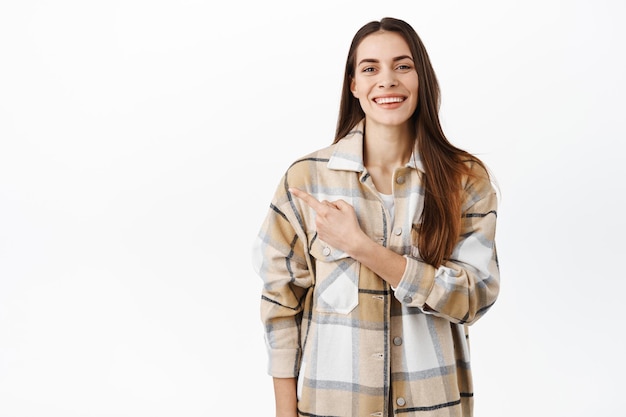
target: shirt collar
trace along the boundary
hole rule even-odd
[[[337,142],[333,153],[328,162],[327,166],[329,169],[336,170],[360,172],[364,172],[363,151],[364,129],[364,120],[361,120],[346,136]],[[424,168],[416,148],[413,153],[406,167],[418,169],[424,173]]]

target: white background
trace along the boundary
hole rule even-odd
[[[430,54],[442,88],[441,118],[448,137],[457,145],[480,156],[494,171],[502,192],[497,236],[503,288],[495,307],[471,329],[477,417],[618,415],[622,408],[625,343],[623,333],[625,198],[622,142],[626,139],[624,118],[626,7],[622,1],[335,1],[295,2],[158,0],[90,1],[4,0],[0,5],[0,416],[273,416],[273,400],[259,317],[260,280],[251,269],[250,248],[281,174],[294,159],[333,141],[344,61],[352,34],[365,23],[389,15],[407,20],[418,31]]]

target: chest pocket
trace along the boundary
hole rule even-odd
[[[360,263],[343,252],[333,248],[316,238],[311,247],[310,252],[314,259],[316,272],[315,297],[315,309],[320,312],[327,313],[349,314],[358,304],[358,292]]]

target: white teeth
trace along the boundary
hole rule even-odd
[[[383,98],[379,98],[374,101],[379,104],[384,104],[400,102],[404,101],[404,98],[400,97],[385,97]]]

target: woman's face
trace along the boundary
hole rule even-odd
[[[387,126],[400,126],[408,122],[417,107],[418,99],[418,77],[413,58],[407,43],[401,35],[393,32],[376,32],[363,39],[357,49],[355,75],[351,85],[351,90],[354,96],[359,99],[360,104],[366,116],[367,125],[377,124]]]

